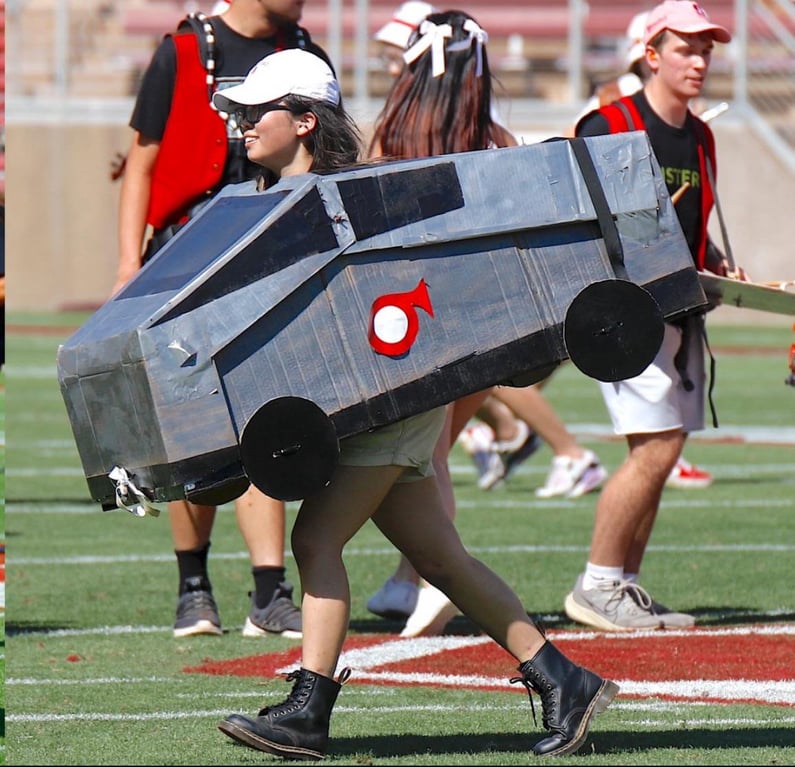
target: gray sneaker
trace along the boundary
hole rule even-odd
[[[253,592],[249,592],[252,601],[250,611],[242,631],[243,636],[252,637],[259,637],[274,634],[289,638],[302,638],[302,616],[299,608],[293,603],[292,598],[293,586],[283,580],[277,589],[271,602],[263,608],[257,608]]]
[[[594,589],[586,590],[582,588],[583,575],[579,575],[573,591],[567,595],[564,605],[565,612],[570,619],[599,629],[613,631],[624,631],[642,629],[663,629],[666,625],[663,616],[654,612],[653,601],[647,592],[637,584],[624,580],[606,581]]]
[[[177,638],[204,634],[219,635],[223,634],[216,603],[213,597],[210,583],[205,579],[197,576],[185,579],[185,592],[179,597],[176,613],[176,618],[173,630],[173,636]]]
[[[695,626],[695,617],[689,614],[672,611],[662,604],[652,598],[652,612],[660,618],[664,624],[664,628],[672,629],[689,628]]]

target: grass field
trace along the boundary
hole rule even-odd
[[[477,490],[473,464],[456,446],[451,461],[459,509],[457,523],[466,545],[515,587],[528,610],[571,657],[616,680],[623,690],[610,709],[597,718],[585,749],[557,764],[628,765],[795,765],[795,389],[784,385],[792,326],[783,320],[780,327],[715,326],[709,336],[718,363],[715,399],[721,426],[692,437],[684,454],[716,475],[712,488],[695,491],[667,490],[643,570],[643,583],[659,601],[698,616],[696,630],[672,633],[594,634],[567,621],[561,603],[586,559],[595,499],[539,501],[532,490],[543,482],[552,455],[546,446],[521,467],[509,482],[489,493]],[[234,745],[215,726],[230,712],[253,714],[263,705],[280,701],[289,689],[282,675],[300,656],[300,642],[281,638],[253,639],[241,637],[251,583],[248,560],[229,504],[217,516],[209,569],[226,631],[223,636],[175,640],[171,633],[178,576],[166,517],[139,519],[122,510],[104,512],[90,499],[58,387],[55,365],[56,347],[86,315],[8,316],[5,538],[8,555],[5,761],[12,765],[199,765],[264,764],[278,760]],[[331,729],[329,763],[359,765],[522,765],[534,761],[530,748],[545,732],[533,720],[525,690],[509,683],[516,664],[461,616],[449,623],[444,640],[398,640],[400,625],[368,614],[364,602],[391,572],[397,556],[371,524],[345,550],[353,597],[351,628],[344,661],[355,670],[340,694]],[[610,436],[597,386],[568,364],[555,375],[546,393],[575,433],[613,470],[623,458],[624,444]],[[288,576],[298,589],[297,571],[288,555]]]

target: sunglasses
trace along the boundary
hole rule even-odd
[[[261,104],[257,105],[242,105],[232,111],[235,121],[240,128],[252,127],[258,123],[266,113],[277,111],[290,111],[289,107],[279,104]]]

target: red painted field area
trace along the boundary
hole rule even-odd
[[[656,697],[689,701],[755,702],[795,707],[795,626],[777,626],[622,634],[584,632],[549,632],[548,637],[574,661],[620,683],[624,697]],[[516,674],[513,659],[487,637],[453,636],[409,640],[373,635],[350,637],[339,665],[353,668],[350,683],[460,687],[525,691],[521,686],[510,686],[509,679]],[[299,646],[286,652],[252,656],[217,663],[209,661],[186,672],[273,678],[301,664]]]

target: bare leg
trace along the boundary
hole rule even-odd
[[[530,619],[519,598],[494,572],[468,554],[443,506],[436,481],[431,477],[414,482],[395,484],[403,469],[395,466],[361,468],[341,466],[328,487],[302,504],[291,538],[302,581],[304,626],[301,668],[292,676],[294,689],[282,704],[264,708],[255,718],[232,714],[218,726],[226,735],[248,746],[289,758],[300,752],[311,758],[322,758],[326,751],[329,721],[340,688],[351,672],[346,668],[334,679],[348,627],[350,612],[350,589],[342,554],[346,543],[370,517],[397,548],[409,557],[422,575],[447,592],[460,608],[519,662],[520,677],[511,679],[540,694],[544,727],[554,733],[532,747],[536,755],[572,753],[582,745],[593,715],[605,709],[618,691],[618,686],[571,662],[546,639]]]
[[[443,506],[450,519],[454,519],[456,512],[455,497],[448,463],[449,453],[460,432],[487,398],[490,390],[484,390],[457,400],[447,407],[447,417],[434,450],[433,465]],[[419,585],[420,577],[405,556],[401,556],[392,578],[396,582],[405,581]]]
[[[455,442],[460,433],[465,427],[469,421],[488,399],[493,389],[488,389],[460,398],[453,403],[453,417],[450,426],[448,453],[450,448]]]
[[[216,510],[215,506],[196,505],[183,500],[169,502],[168,506],[169,518],[174,546],[177,551],[198,549],[209,543]]]
[[[684,444],[684,436],[680,429],[660,433],[628,436],[629,453],[626,459],[607,482],[598,498],[589,558],[590,562],[596,565],[624,568],[625,572],[638,573],[658,509],[665,481],[676,461]]]
[[[300,574],[303,597],[302,605],[303,627],[303,667],[327,677],[333,676],[347,631],[350,613],[350,589],[342,554],[344,546],[372,515],[403,470],[396,466],[374,467],[359,467],[339,466],[330,485],[302,503],[292,533],[292,548]]]
[[[512,410],[492,393],[486,399],[477,411],[477,417],[490,426],[494,434],[495,440],[499,442],[509,442],[516,437],[517,431],[516,416]],[[494,387],[493,392],[500,387]]]
[[[543,395],[539,383],[530,386],[518,388],[505,386],[495,387],[493,396],[507,406],[550,446],[555,455],[564,455],[579,459],[585,452],[559,417],[554,409]]]
[[[175,638],[198,634],[211,634],[218,635],[222,633],[217,607],[212,596],[212,588],[208,572],[208,555],[211,533],[217,507],[198,505],[182,500],[168,503],[169,517],[178,569],[178,598],[174,631]]]
[[[543,645],[544,638],[529,618],[517,595],[492,571],[465,551],[453,523],[445,513],[436,485],[431,478],[417,482],[396,484],[376,511],[373,520],[391,542],[409,558],[423,577],[446,594],[458,608],[516,658],[522,662],[533,657]]]
[[[269,497],[252,485],[247,491],[235,501],[235,505],[237,522],[249,552],[252,567],[283,567],[285,560],[285,505],[283,501]]]

